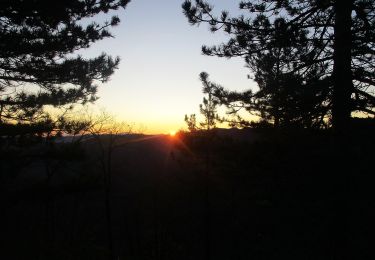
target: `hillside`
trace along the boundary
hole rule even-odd
[[[343,172],[333,175],[333,166],[329,148],[324,146],[328,139],[323,135],[294,133],[287,139],[285,133],[261,133],[264,138],[250,139],[252,131],[220,130],[214,140],[207,143],[204,137],[194,137],[187,135],[172,137],[164,135],[152,136],[143,135],[119,137],[116,141],[111,158],[111,175],[110,200],[111,226],[114,254],[121,259],[231,259],[275,259],[279,258],[300,259],[307,255],[312,259],[319,259],[326,255],[349,255],[354,252],[358,259],[369,258],[367,224],[371,222],[370,207],[374,197],[371,185],[371,153],[367,153],[371,143],[361,143],[349,156],[352,161],[346,169],[350,183],[342,178]],[[98,143],[94,139],[85,141],[81,151],[85,155],[79,160],[66,162],[55,168],[53,175],[47,183],[42,161],[35,161],[10,181],[12,189],[3,192],[1,207],[3,212],[1,226],[2,247],[1,254],[8,259],[106,259],[108,255],[108,229],[106,220],[105,183],[100,162],[103,157]],[[332,241],[348,244],[347,250],[332,246]],[[102,136],[103,145],[109,138]]]

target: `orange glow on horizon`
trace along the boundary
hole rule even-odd
[[[171,137],[175,137],[176,135],[176,131],[175,130],[171,130],[170,129],[169,134]]]

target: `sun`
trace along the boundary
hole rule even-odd
[[[174,130],[170,130],[169,133],[170,138],[171,137],[175,137],[176,135],[176,131]]]

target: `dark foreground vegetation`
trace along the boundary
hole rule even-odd
[[[372,259],[371,224],[373,220],[374,192],[373,185],[374,127],[367,124],[353,128],[345,143],[337,146],[328,131],[258,129],[240,130],[216,130],[212,132],[180,133],[177,137],[132,135],[118,138],[110,154],[102,152],[100,144],[108,141],[108,136],[102,136],[100,142],[96,139],[88,139],[77,146],[67,143],[55,143],[49,147],[49,156],[36,157],[36,151],[32,151],[33,159],[22,153],[23,161],[6,160],[1,166],[1,216],[0,228],[1,244],[0,259],[260,259]],[[110,166],[101,163],[110,156]],[[1,156],[12,153],[11,149]],[[107,182],[108,173],[111,181]]]

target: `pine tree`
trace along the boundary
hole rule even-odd
[[[187,125],[190,132],[194,132],[198,130],[204,130],[209,131],[216,128],[217,123],[224,121],[218,116],[217,109],[219,105],[219,100],[216,98],[215,93],[219,87],[219,86],[209,80],[209,76],[205,71],[200,74],[200,79],[203,86],[202,90],[203,94],[207,94],[203,98],[203,102],[199,105],[200,113],[203,117],[203,121],[199,122],[199,127],[197,124],[196,114],[192,114],[189,116],[185,114],[185,121]]]
[[[256,111],[260,111],[261,118],[269,122],[272,122],[275,127],[294,127],[317,128],[326,127],[326,120],[329,109],[329,100],[330,96],[328,91],[330,82],[325,78],[321,80],[322,69],[318,66],[305,75],[301,75],[297,73],[283,73],[280,66],[281,59],[280,54],[281,50],[276,50],[253,60],[252,67],[254,71],[254,78],[259,87],[259,91],[253,94],[254,100],[251,109]]]
[[[209,81],[209,75],[205,72],[200,73],[200,78],[203,85],[203,93],[207,95],[208,96],[203,98],[203,103],[199,105],[201,115],[203,115],[204,119],[204,121],[200,123],[201,128],[207,130],[211,130],[215,128],[217,124],[217,123],[221,121],[217,113],[218,101],[214,96],[214,92],[216,88],[215,84]]]
[[[96,101],[97,83],[107,81],[119,64],[119,57],[113,58],[104,53],[94,58],[88,59],[74,53],[78,50],[89,48],[93,43],[112,36],[108,29],[119,24],[120,20],[117,16],[112,16],[111,20],[101,24],[94,22],[81,22],[85,18],[91,18],[101,13],[105,13],[125,7],[130,0],[92,0],[88,1],[76,0],[71,1],[23,0],[6,0],[0,2],[0,123],[2,128],[10,124],[24,125],[39,121],[49,121],[48,116],[43,107],[49,105],[55,107],[67,106],[78,103],[82,103]]]
[[[352,112],[362,112],[374,116],[375,98],[372,91],[375,85],[375,69],[374,65],[375,57],[375,47],[374,43],[375,33],[375,2],[371,0],[317,0],[311,1],[289,0],[263,0],[241,1],[238,6],[244,14],[237,17],[230,17],[227,11],[223,11],[220,16],[214,16],[213,8],[208,2],[201,0],[183,2],[183,11],[191,24],[209,23],[212,32],[224,30],[231,38],[225,43],[213,47],[202,46],[203,54],[221,57],[244,57],[247,64],[257,76],[255,69],[261,61],[271,54],[278,52],[279,63],[273,65],[279,67],[280,75],[296,75],[302,79],[302,89],[312,79],[315,83],[311,86],[326,86],[324,91],[314,91],[324,96],[319,97],[321,106],[320,113],[324,112],[331,117],[333,126],[338,132],[344,131],[348,124]],[[250,108],[258,97],[247,91],[242,97],[247,97],[246,103]]]

